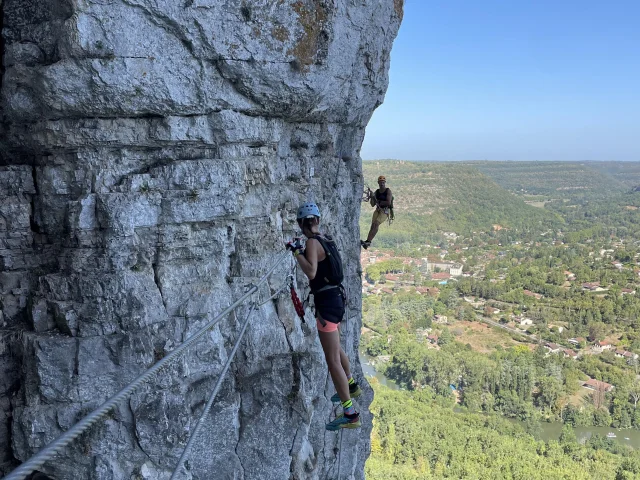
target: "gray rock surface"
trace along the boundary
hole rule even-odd
[[[358,216],[362,181],[359,151],[367,122],[386,92],[390,49],[402,17],[402,0],[4,0],[0,7],[2,27],[2,121],[0,125],[0,473],[5,473],[47,444],[153,364],[241,295],[246,285],[257,280],[283,249],[283,241],[296,234],[295,208],[305,200],[315,200],[322,209],[324,229],[338,237],[346,266],[350,311],[341,333],[357,377],[365,385],[357,360],[360,320]],[[323,429],[333,412],[329,398],[333,391],[310,312],[302,325],[286,296],[258,308],[193,452],[183,479],[320,479],[337,477],[338,435]],[[234,343],[246,311],[245,306],[219,324],[205,338],[41,470],[54,479],[169,479]],[[363,429],[343,433],[342,478],[361,478],[369,447],[371,391],[357,401],[363,413]],[[286,259],[259,293],[266,299],[282,286],[293,260]],[[298,271],[298,288],[307,284]]]

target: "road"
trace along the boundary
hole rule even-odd
[[[532,334],[525,333],[517,329],[512,328],[494,321],[480,315],[476,315],[477,320],[513,333],[527,337],[535,342],[539,342],[539,338],[536,335]]]

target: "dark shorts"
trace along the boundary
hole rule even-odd
[[[345,305],[343,296],[340,288],[333,288],[322,292],[314,293],[314,302],[317,315],[326,321],[333,323],[338,324],[342,321],[345,311]]]

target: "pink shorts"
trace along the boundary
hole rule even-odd
[[[326,325],[327,326],[323,326],[321,322],[317,319],[316,318],[316,323],[318,331],[328,333],[333,332],[337,330],[339,325],[335,323],[327,321],[325,321]]]

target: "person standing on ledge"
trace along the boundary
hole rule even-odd
[[[379,226],[389,219],[390,211],[392,204],[393,197],[390,189],[386,187],[386,177],[382,175],[378,177],[378,183],[379,187],[373,194],[370,199],[371,206],[375,208],[372,219],[371,227],[366,240],[361,242],[361,246],[366,249],[370,246],[372,241],[378,232]]]
[[[332,380],[338,392],[330,399],[335,403],[340,402],[345,412],[326,425],[326,429],[334,431],[343,428],[356,428],[361,426],[360,417],[351,400],[361,395],[362,391],[350,372],[350,361],[341,347],[338,327],[345,313],[345,296],[342,284],[343,278],[342,262],[335,242],[330,236],[321,234],[319,230],[320,214],[318,207],[313,203],[305,203],[297,211],[297,222],[303,233],[307,238],[305,250],[299,239],[289,242],[286,247],[291,250],[300,267],[308,278],[315,305],[318,334]]]

